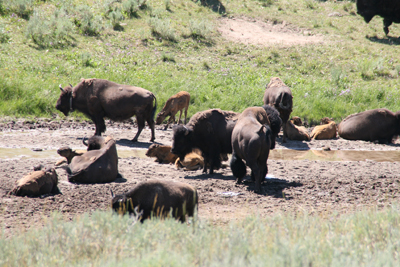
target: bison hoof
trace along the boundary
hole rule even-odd
[[[133,138],[135,139],[130,140],[133,142],[137,142],[137,139]]]

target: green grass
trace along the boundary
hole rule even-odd
[[[325,116],[331,117],[338,121],[350,114],[370,109],[384,107],[394,111],[400,110],[399,95],[399,82],[400,60],[398,56],[399,42],[397,38],[384,36],[382,18],[376,17],[367,25],[356,12],[355,2],[349,1],[280,0],[276,1],[249,0],[245,1],[221,1],[227,13],[215,12],[210,8],[202,6],[200,1],[176,0],[172,1],[160,0],[147,1],[125,0],[121,2],[84,0],[59,0],[41,1],[16,0],[0,2],[0,105],[0,116],[25,117],[29,116],[44,117],[64,116],[54,109],[59,93],[58,85],[75,84],[82,78],[101,78],[142,87],[154,92],[159,103],[158,112],[170,96],[182,90],[188,91],[192,96],[189,117],[196,112],[210,108],[218,108],[240,112],[247,107],[261,105],[265,87],[271,77],[278,76],[292,89],[294,97],[293,114],[315,123]],[[266,47],[248,46],[227,41],[217,31],[220,17],[245,16],[265,21],[283,22],[304,29],[324,37],[324,44],[284,47],[277,45]],[[394,23],[390,28],[390,36],[400,36],[400,26]],[[40,23],[47,25],[40,33],[32,31]],[[17,1],[24,2],[24,12],[18,9]],[[38,14],[50,19],[33,21]],[[29,33],[33,33],[40,37],[36,43]],[[328,16],[336,11],[343,16]],[[66,13],[56,13],[64,9]],[[72,29],[66,19],[72,23]]]
[[[300,214],[294,215],[278,214],[263,218],[252,216],[224,226],[216,226],[200,220],[189,225],[179,223],[173,220],[151,220],[141,224],[127,216],[120,217],[109,212],[97,212],[76,217],[72,222],[66,222],[61,219],[61,215],[54,214],[41,229],[33,229],[23,233],[17,233],[10,238],[0,237],[0,266],[189,266],[399,266],[400,243],[400,216],[397,208],[387,208],[381,211],[371,210],[358,211],[354,214],[338,216],[334,214],[310,215]]]

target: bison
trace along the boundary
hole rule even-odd
[[[85,152],[73,150],[69,147],[65,146],[58,149],[57,152],[60,156],[64,157],[64,159],[58,161],[55,165],[56,166],[58,166],[65,162],[65,158],[66,159],[68,164],[70,164],[72,160],[73,157],[82,155]]]
[[[187,170],[192,171],[204,168],[204,159],[201,155],[201,151],[197,149],[195,149],[190,153],[186,154],[186,155],[183,160],[181,158],[177,158],[175,162],[175,167],[178,169],[184,168],[184,170]],[[223,155],[222,153],[221,156]]]
[[[56,194],[60,193],[60,192],[57,186],[58,184],[58,176],[54,168],[49,167],[44,169],[34,171],[23,177],[22,179],[18,180],[16,185],[9,194],[20,196],[38,196],[51,193]]]
[[[270,81],[266,88],[263,99],[264,104],[267,105],[274,106],[279,112],[283,125],[283,136],[282,143],[286,142],[286,124],[289,118],[292,111],[293,106],[292,93],[290,88],[283,83],[281,79],[277,77],[273,77]]]
[[[117,177],[118,173],[118,157],[116,147],[116,143],[114,139],[107,137],[108,138],[98,137],[100,144],[100,149],[92,150],[86,152],[80,156],[75,156],[67,169],[68,175],[68,179],[70,182],[81,183],[105,183],[114,181]]]
[[[179,125],[181,118],[183,109],[185,112],[184,124],[186,124],[187,115],[188,107],[189,107],[190,95],[187,91],[182,91],[178,93],[170,97],[165,104],[162,110],[158,114],[156,118],[156,124],[158,125],[162,123],[167,116],[170,116],[164,129],[165,130],[167,129],[169,124],[173,121],[175,124],[175,115],[176,115],[178,111],[180,111],[179,120],[178,118],[178,123]]]
[[[195,113],[186,125],[178,125],[173,127],[173,142],[171,152],[177,155],[182,159],[195,148],[201,149],[204,162],[203,172],[207,173],[207,169],[209,168],[209,173],[213,174],[214,169],[219,169],[221,166],[220,154],[232,152],[231,141],[231,134],[236,122],[235,117],[238,113],[227,111],[223,111],[219,109],[212,109]]]
[[[321,119],[321,123],[322,125],[315,126],[311,133],[311,137],[314,141],[314,139],[319,140],[328,139],[332,139],[337,137],[337,127],[335,122],[331,119],[327,117],[325,117]]]
[[[242,180],[246,173],[246,168],[242,160],[245,160],[247,165],[251,168],[252,173],[252,177],[255,181],[255,192],[261,192],[261,184],[267,173],[267,161],[272,144],[271,139],[273,134],[269,125],[270,123],[265,109],[261,107],[249,107],[242,112],[232,132],[232,148],[231,169],[233,174],[237,179],[237,183],[241,183]]]
[[[178,158],[178,156],[172,153],[171,152],[171,146],[155,144],[151,144],[146,153],[146,156],[150,157],[154,157],[157,159],[154,161],[161,163],[175,163]]]
[[[366,23],[369,23],[375,15],[383,17],[384,31],[387,36],[389,32],[389,26],[393,23],[400,23],[400,1],[396,0],[357,0],[357,13],[363,17]]]
[[[352,140],[377,141],[380,143],[391,143],[394,137],[400,135],[400,112],[393,113],[392,111],[384,108],[380,108],[378,109],[369,110],[359,113],[350,115],[343,120],[338,126],[338,132],[339,136],[345,139]]]
[[[304,126],[301,126],[301,119],[298,117],[294,117],[286,123],[285,130],[286,137],[292,140],[304,141],[308,141],[310,140],[310,136],[307,130]]]
[[[155,126],[154,119],[157,104],[154,94],[149,91],[142,88],[128,85],[122,85],[111,81],[100,79],[83,79],[75,86],[70,85],[62,88],[60,84],[61,94],[56,105],[56,109],[60,111],[66,116],[71,112],[75,110],[82,112],[90,118],[94,123],[96,127],[95,134],[99,136],[106,130],[104,119],[106,117],[114,121],[121,121],[126,120],[136,115],[138,130],[132,141],[136,142],[145,125],[146,120],[151,130],[151,137],[150,141],[153,142],[155,138],[154,127]]]
[[[175,218],[184,223],[186,219],[186,215],[193,217],[198,205],[198,197],[197,190],[188,184],[180,182],[157,180],[149,180],[138,184],[131,190],[125,194],[113,196],[112,201],[112,209],[120,214],[124,214],[128,212],[139,217],[141,222],[153,216],[164,218],[169,216],[170,213]]]

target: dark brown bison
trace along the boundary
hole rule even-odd
[[[155,138],[154,129],[154,117],[156,109],[156,99],[153,93],[149,91],[139,87],[118,84],[107,80],[99,79],[83,79],[75,86],[70,85],[62,88],[60,84],[61,94],[56,105],[56,109],[60,111],[66,116],[71,112],[75,110],[82,112],[90,118],[94,123],[96,127],[95,135],[100,136],[106,129],[104,118],[105,117],[115,121],[121,121],[126,120],[136,115],[138,127],[138,131],[132,141],[136,142],[145,125],[146,120],[151,130],[151,137],[150,141],[153,142]]]
[[[207,172],[208,165],[210,170],[209,173],[212,174],[214,169],[219,169],[221,166],[220,154],[232,153],[231,140],[231,134],[236,122],[234,117],[239,114],[231,111],[223,111],[219,109],[212,109],[209,110],[198,112],[192,116],[188,124],[174,126],[173,131],[173,142],[171,152],[177,155],[182,159],[195,148],[201,149],[204,160],[204,165],[203,172]]]
[[[384,31],[387,36],[389,32],[389,26],[393,23],[400,23],[400,1],[396,0],[357,0],[357,13],[363,17],[366,23],[369,23],[375,15],[383,17]]]
[[[343,120],[338,126],[338,132],[339,136],[345,139],[352,140],[377,141],[381,143],[391,143],[394,136],[398,136],[400,133],[400,112],[393,113],[392,111],[384,108],[377,109],[369,110],[359,113],[350,115]]]
[[[246,167],[243,162],[245,159],[247,167],[248,165],[252,172],[251,176],[255,181],[255,192],[261,192],[261,184],[265,177],[268,171],[267,165],[267,161],[270,149],[274,146],[272,142],[273,136],[275,136],[279,133],[280,125],[279,128],[275,128],[275,133],[272,132],[268,115],[264,108],[260,107],[251,107],[244,110],[239,117],[232,133],[232,148],[231,169],[233,174],[237,179],[237,183],[241,183],[242,180],[246,173]]]
[[[70,182],[83,183],[105,183],[114,181],[117,177],[118,173],[118,157],[117,153],[115,140],[109,137],[105,138],[101,137],[97,137],[100,139],[100,149],[92,150],[88,151],[80,156],[74,156],[67,170],[68,174],[68,179]]]
[[[51,193],[56,194],[60,192],[57,186],[58,184],[58,176],[54,168],[47,168],[34,171],[23,177],[22,179],[18,180],[16,185],[9,194],[20,196],[38,196]]]
[[[146,153],[146,156],[150,157],[154,157],[157,159],[154,161],[161,163],[175,163],[175,162],[178,158],[178,156],[172,153],[171,152],[171,146],[155,144],[151,144]]]
[[[142,222],[152,216],[164,218],[170,215],[184,223],[187,215],[193,217],[198,203],[198,197],[197,190],[193,187],[185,183],[180,182],[157,180],[149,180],[138,184],[131,190],[125,194],[113,196],[112,201],[112,209],[120,214],[124,214],[128,212],[139,217]]]
[[[278,111],[282,120],[283,132],[283,137],[282,142],[286,142],[286,123],[288,120],[292,111],[293,106],[292,93],[290,88],[283,83],[281,79],[277,77],[272,77],[270,83],[266,87],[263,100],[264,104],[267,105],[274,106]]]
[[[165,131],[168,127],[168,125],[172,122],[176,123],[175,122],[175,116],[179,110],[180,112],[179,118],[178,121],[178,125],[180,122],[183,109],[185,113],[184,124],[186,124],[187,115],[188,107],[189,107],[190,95],[187,91],[182,91],[178,93],[170,97],[165,104],[162,110],[158,114],[156,118],[156,124],[158,125],[162,123],[167,116],[170,116],[164,129]]]

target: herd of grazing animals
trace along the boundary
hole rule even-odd
[[[87,151],[79,152],[67,147],[61,147],[57,152],[67,160],[68,181],[76,183],[106,183],[114,181],[118,176],[118,158],[115,140],[111,137],[101,137],[101,133],[106,131],[104,116],[117,122],[136,116],[138,127],[138,131],[132,141],[137,142],[146,120],[151,130],[151,143],[155,140],[154,125],[161,123],[170,115],[164,130],[174,121],[176,113],[180,111],[178,122],[173,128],[172,146],[152,144],[145,155],[155,157],[157,162],[174,164],[178,169],[193,170],[203,168],[203,172],[212,174],[221,167],[221,160],[227,160],[227,154],[232,154],[230,164],[233,175],[239,184],[246,175],[246,164],[251,170],[251,178],[255,183],[255,192],[262,192],[261,185],[268,171],[267,160],[271,149],[275,149],[275,142],[282,127],[283,133],[282,142],[286,142],[286,138],[294,140],[308,141],[312,139],[330,139],[337,138],[337,132],[343,139],[387,142],[391,142],[394,137],[400,134],[400,112],[394,113],[386,109],[375,109],[348,116],[337,126],[333,120],[326,117],[321,120],[321,125],[315,127],[310,134],[302,124],[301,118],[295,116],[289,119],[293,108],[293,98],[291,90],[280,78],[274,77],[266,87],[262,107],[248,107],[242,113],[213,109],[198,112],[186,123],[187,112],[191,94],[183,91],[169,98],[154,123],[154,118],[157,105],[156,98],[150,91],[135,86],[123,85],[100,79],[83,79],[75,86],[60,87],[61,93],[56,105],[56,109],[67,115],[76,109],[88,116],[96,126],[95,134],[84,143],[87,147]],[[186,215],[193,216],[198,204],[198,195],[196,189],[186,183],[160,180],[153,180],[142,182],[125,194],[116,196],[112,193],[112,207],[115,212],[133,214],[143,221],[152,215],[162,217],[171,216],[183,222]],[[58,178],[54,168],[48,168],[36,170],[19,180],[10,194],[25,196],[33,196],[60,193],[57,186]],[[185,115],[184,124],[179,124],[183,111]],[[61,160],[56,165],[62,164]]]

